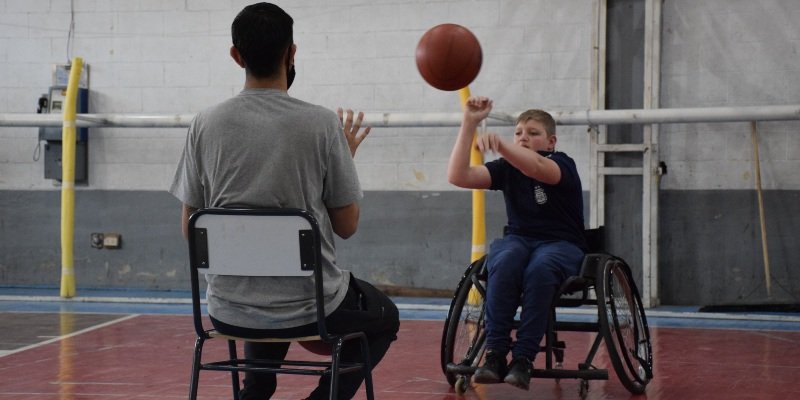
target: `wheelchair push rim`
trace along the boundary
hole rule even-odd
[[[649,330],[640,296],[632,278],[629,267],[620,259],[612,258],[603,264],[596,287],[598,300],[598,315],[601,329],[611,362],[618,377],[623,385],[633,394],[643,394],[646,386],[652,378],[652,350]]]
[[[483,257],[469,266],[464,274],[451,303],[450,312],[445,322],[442,339],[441,354],[441,367],[449,384],[462,392],[479,362],[485,337],[485,309],[483,305],[485,297],[485,282],[478,279],[478,273],[483,269]]]

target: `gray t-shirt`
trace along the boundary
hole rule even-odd
[[[191,123],[185,147],[169,192],[186,204],[195,208],[218,207],[268,208],[273,207],[306,209],[313,213],[321,228],[325,305],[326,314],[332,312],[341,302],[346,294],[350,277],[348,272],[336,267],[333,231],[327,209],[345,206],[356,202],[363,196],[354,165],[338,116],[330,110],[292,98],[285,91],[269,89],[245,89],[236,96],[198,114]],[[207,275],[207,297],[209,313],[222,322],[240,327],[260,329],[279,329],[304,325],[316,321],[313,277],[269,277],[249,278]]]

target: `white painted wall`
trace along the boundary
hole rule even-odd
[[[721,0],[670,0],[664,2],[663,21],[662,107],[690,107],[800,104],[800,23],[800,2],[793,0],[738,1]],[[661,130],[661,153],[669,168],[669,174],[663,177],[662,188],[671,189],[754,189],[753,149],[750,123],[664,125]],[[800,121],[759,123],[761,173],[763,189],[799,190],[800,183]]]
[[[593,0],[296,0],[276,2],[295,18],[298,76],[291,95],[329,107],[346,106],[370,112],[457,112],[460,108],[457,92],[443,92],[427,86],[416,71],[413,54],[418,40],[427,29],[442,22],[458,23],[471,29],[481,41],[484,53],[484,68],[470,87],[472,93],[493,96],[497,110],[512,112],[534,107],[557,111],[589,108],[590,48]],[[150,0],[146,1],[74,0],[75,35],[70,56],[82,56],[91,69],[91,113],[153,114],[193,113],[239,92],[244,74],[228,57],[230,22],[247,1]],[[795,22],[800,20],[800,3],[794,0],[726,1],[665,0],[662,107],[679,107],[800,103],[800,33]],[[34,113],[36,100],[50,84],[52,63],[66,63],[70,5],[69,0],[0,0],[0,113]],[[661,185],[666,189],[752,189],[752,170],[748,124],[698,124],[663,126],[661,153],[670,168]],[[80,190],[166,190],[183,144],[184,129],[99,128],[90,130],[90,185]],[[445,167],[456,129],[376,128],[356,158],[365,190],[455,190],[445,181]],[[32,160],[37,144],[36,128],[0,128],[0,190],[54,188],[52,181],[43,179],[43,160]],[[800,189],[800,130],[795,122],[762,124],[762,166],[766,189]],[[588,148],[585,127],[559,127],[559,148],[576,158],[584,182],[588,182]]]
[[[444,22],[464,24],[481,40],[486,59],[480,75],[470,87],[473,93],[494,97],[497,110],[515,111],[535,107],[561,111],[589,107],[589,50],[591,2],[582,0],[455,1],[405,0],[389,1],[341,0],[333,1],[278,1],[295,20],[298,76],[291,95],[332,108],[343,106],[371,112],[459,112],[458,92],[443,92],[425,85],[416,69],[414,55],[417,42],[427,29]],[[72,56],[81,56],[91,67],[91,111],[99,113],[193,113],[240,91],[244,74],[228,56],[231,20],[247,1],[90,1],[75,0],[75,36]],[[70,18],[69,1],[0,0],[0,112],[34,112],[36,99],[50,84],[51,65],[68,60],[66,46]],[[90,189],[164,190],[170,182],[183,143],[184,129],[90,129]],[[456,129],[386,129],[375,129],[356,157],[365,190],[452,190],[445,180],[445,167]],[[31,160],[37,143],[35,128],[0,128],[0,189],[49,189],[54,185],[43,177],[43,162]],[[563,128],[560,148],[573,154],[588,172],[584,128]]]

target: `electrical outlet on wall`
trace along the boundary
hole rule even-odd
[[[110,249],[119,249],[121,246],[121,234],[117,233],[91,233],[91,241],[90,243],[93,248],[101,249],[105,248]]]
[[[103,247],[109,249],[117,249],[121,247],[121,235],[117,233],[104,233],[103,236]]]

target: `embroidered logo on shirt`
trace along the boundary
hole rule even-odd
[[[546,203],[548,199],[546,194],[544,190],[541,186],[537,184],[534,189],[535,201],[536,199],[537,204],[542,205]]]

